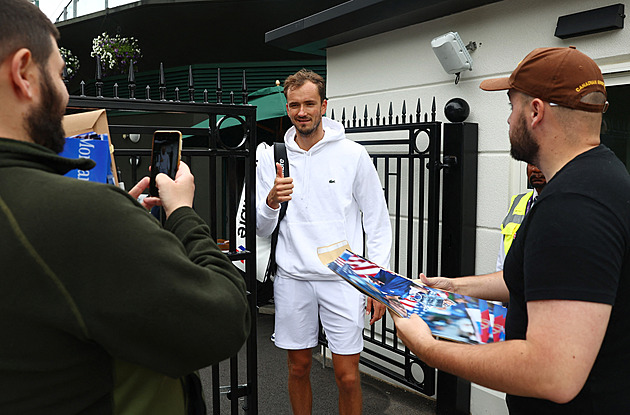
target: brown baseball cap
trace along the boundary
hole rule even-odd
[[[591,112],[604,112],[607,104],[592,104],[580,101],[584,96],[592,92],[602,92],[606,97],[606,89],[601,71],[595,62],[585,54],[571,46],[564,48],[539,48],[532,51],[523,59],[512,73],[509,78],[498,78],[485,80],[479,85],[482,90],[492,91],[514,89],[536,98],[565,107]]]

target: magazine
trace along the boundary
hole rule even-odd
[[[317,249],[321,260],[329,268],[365,294],[382,303],[393,313],[401,317],[406,318],[415,313],[425,321],[435,336],[459,342],[478,344],[492,343],[505,340],[505,320],[507,309],[499,304],[426,286],[419,280],[412,280],[381,267],[347,249],[347,243],[344,242]]]

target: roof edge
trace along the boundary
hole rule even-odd
[[[346,2],[285,25],[265,33],[265,43],[285,49],[316,54],[325,54],[325,48],[349,42],[411,25],[428,21],[503,0],[350,0]]]

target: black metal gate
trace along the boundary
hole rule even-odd
[[[378,107],[375,117],[368,119],[366,106],[363,119],[357,119],[355,109],[351,120],[346,120],[344,109],[341,121],[349,137],[358,141],[368,149],[381,178],[393,223],[394,234],[391,267],[395,272],[414,278],[422,271],[429,276],[456,276],[474,273],[477,169],[477,125],[465,123],[443,124],[435,120],[436,106],[434,98],[430,114],[421,112],[419,100],[414,114],[407,116],[404,102],[401,116],[394,116],[391,102],[388,116],[382,118]],[[180,101],[179,91],[175,91],[175,100],[166,100],[164,73],[160,71],[159,98],[151,99],[151,90],[146,87],[144,99],[136,98],[134,77],[129,77],[128,98],[118,98],[118,85],[113,85],[113,97],[102,97],[103,82],[97,74],[94,96],[71,96],[68,113],[95,109],[107,109],[117,165],[132,185],[147,172],[145,163],[150,154],[150,142],[141,140],[138,146],[123,138],[134,135],[149,136],[157,129],[179,129],[185,136],[183,158],[191,166],[197,185],[195,208],[210,226],[213,237],[236,241],[238,199],[244,185],[246,212],[255,212],[256,109],[247,104],[247,87],[243,73],[242,105],[234,104],[234,94],[230,93],[229,103],[223,104],[221,89],[216,90],[216,103],[209,103],[206,89],[198,102],[191,71],[186,101]],[[438,413],[468,413],[469,385],[462,380],[428,367],[407,350],[397,339],[392,321],[385,319],[363,332],[366,345],[361,361],[364,366],[427,396],[437,395]],[[258,414],[258,403],[255,250],[255,232],[246,232],[246,251],[237,252],[232,244],[227,255],[234,261],[244,260],[252,320],[252,329],[245,352],[229,361],[228,385],[223,385],[224,363],[212,367],[212,414],[221,414],[221,394],[229,397],[231,414],[238,414],[241,409],[250,414]],[[237,132],[222,129],[222,123],[229,118],[238,120]],[[247,229],[255,229],[255,215],[245,217]],[[208,120],[208,128],[194,128],[200,119]],[[239,367],[246,366],[244,379]]]
[[[94,109],[107,109],[110,137],[115,146],[115,161],[125,181],[133,186],[140,177],[147,175],[151,148],[150,138],[155,130],[174,129],[181,131],[184,136],[182,158],[191,168],[196,180],[195,209],[209,225],[214,238],[236,241],[237,210],[241,189],[245,188],[245,205],[248,212],[255,212],[256,108],[247,104],[247,86],[243,72],[242,104],[234,104],[234,94],[230,93],[229,102],[224,104],[221,89],[216,90],[216,103],[209,103],[207,90],[203,90],[203,97],[196,96],[191,70],[186,101],[180,101],[179,91],[175,91],[176,100],[167,100],[164,73],[161,67],[158,99],[152,99],[148,85],[143,98],[136,98],[133,71],[129,77],[128,89],[130,98],[118,98],[118,84],[113,85],[114,97],[102,97],[103,82],[97,69],[94,96],[86,96],[84,87],[79,96],[70,96],[67,113],[74,113]],[[212,367],[212,405],[208,413],[221,414],[221,394],[230,398],[230,414],[238,414],[240,405],[250,414],[258,414],[256,337],[257,327],[255,256],[256,243],[254,231],[246,234],[247,250],[236,252],[234,244],[229,245],[228,257],[235,261],[245,261],[244,277],[247,283],[252,325],[245,352],[229,360],[229,380],[222,376],[225,361]],[[255,229],[255,216],[245,218],[247,229]],[[236,120],[237,127],[221,128],[228,119]],[[208,120],[208,128],[194,128],[200,120]],[[245,379],[238,366],[246,366]],[[220,71],[217,85],[221,88]],[[137,144],[128,139],[135,136]]]
[[[443,124],[435,120],[437,106],[433,98],[430,120],[428,112],[423,114],[418,99],[415,114],[407,115],[405,101],[400,115],[394,116],[391,102],[387,117],[381,117],[379,105],[374,118],[368,118],[368,110],[366,105],[363,118],[357,119],[355,108],[351,119],[346,119],[344,107],[341,119],[348,137],[364,145],[371,156],[381,179],[392,220],[393,236],[391,267],[394,272],[416,279],[421,271],[430,277],[470,275],[474,273],[477,177],[477,125],[466,123]],[[360,361],[362,365],[390,379],[428,396],[435,396],[437,387],[438,413],[469,413],[469,385],[461,380],[442,372],[436,377],[436,370],[428,366],[409,351],[396,336],[393,321],[387,317],[364,331],[365,348]],[[441,194],[445,202],[441,210]],[[441,272],[437,271],[441,259]],[[327,343],[322,337],[322,346]]]

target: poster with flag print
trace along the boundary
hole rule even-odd
[[[412,280],[385,269],[346,249],[336,258],[325,265],[365,294],[382,303],[397,315],[405,318],[413,314],[419,315],[427,324],[435,336],[459,342],[478,344],[498,342],[505,339],[505,325],[506,308],[499,304],[426,286],[419,280]]]

